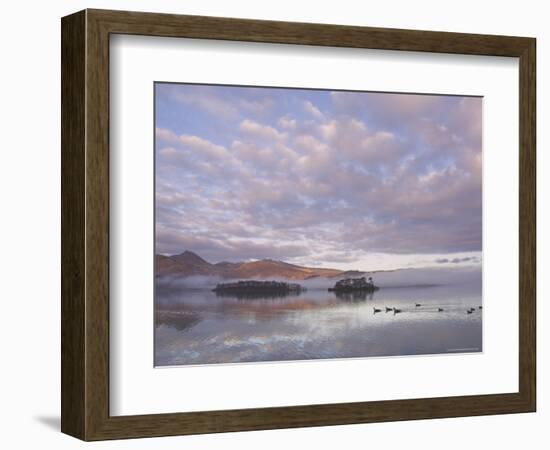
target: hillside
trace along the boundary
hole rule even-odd
[[[346,273],[340,270],[332,269],[303,267],[271,259],[266,259],[249,262],[221,262],[214,264],[208,262],[198,255],[190,251],[186,251],[178,255],[167,256],[161,255],[156,255],[156,276],[186,277],[199,275],[210,276],[216,276],[229,279],[253,279],[280,278],[298,280],[303,280],[318,277],[335,277]]]

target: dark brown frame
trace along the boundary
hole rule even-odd
[[[86,10],[62,18],[62,387],[62,431],[84,440],[95,440],[298,427],[526,412],[536,411],[536,202],[535,198],[536,174],[535,76],[536,40],[532,38],[267,21],[98,10]],[[519,298],[519,392],[501,394],[266,408],[131,416],[109,416],[109,54],[109,35],[127,34],[360,48],[515,57],[519,58],[520,99],[518,107],[520,122],[519,156],[520,164],[519,215],[520,219]]]

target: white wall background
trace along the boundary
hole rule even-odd
[[[343,445],[349,448],[377,447],[414,449],[519,448],[543,449],[548,447],[550,439],[546,430],[550,419],[550,391],[545,381],[549,375],[549,311],[546,301],[550,293],[550,282],[543,276],[550,270],[549,213],[541,206],[549,202],[550,176],[542,177],[550,171],[550,158],[544,150],[550,145],[550,134],[544,125],[550,120],[550,89],[545,80],[550,78],[550,31],[545,2],[533,0],[513,1],[463,1],[458,2],[390,0],[369,3],[346,0],[331,2],[284,0],[265,2],[238,0],[160,0],[152,1],[106,0],[33,2],[21,0],[3,5],[0,21],[2,59],[0,91],[0,196],[0,281],[2,308],[0,312],[0,341],[2,348],[2,369],[0,377],[0,442],[4,448],[25,448],[35,446],[60,449],[78,448],[86,445],[59,432],[60,394],[60,17],[86,7],[225,16],[265,19],[530,36],[538,37],[538,204],[538,264],[538,346],[539,412],[531,414],[346,426],[123,441],[92,444],[95,448],[173,448],[276,449],[299,446],[331,449]]]

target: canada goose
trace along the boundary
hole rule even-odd
[[[373,312],[374,314],[382,311],[380,310],[382,309],[380,309],[373,307]]]
[[[443,312],[444,310],[444,309],[440,307],[436,310],[439,312]]]
[[[467,310],[467,314],[472,314],[473,310],[469,309]]]
[[[385,307],[385,309],[386,313],[393,310],[393,308],[391,307]]]
[[[480,306],[477,308],[481,310],[481,309],[484,307]]]
[[[396,314],[402,312],[402,310],[397,308],[393,308],[394,314]]]
[[[420,307],[423,306],[419,303],[415,303],[415,307]]]

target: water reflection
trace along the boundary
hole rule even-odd
[[[259,300],[280,299],[289,297],[293,297],[302,295],[306,291],[290,292],[283,292],[285,291],[265,293],[251,291],[249,292],[238,292],[238,293],[219,291],[215,291],[216,297],[227,298],[235,298],[239,300]]]
[[[345,301],[353,301],[351,302],[359,301],[374,300],[374,292],[362,291],[353,291],[351,292],[333,292],[336,297],[340,300]]]
[[[309,289],[303,293],[280,296],[218,295],[207,289],[186,290],[178,289],[157,290],[155,356],[156,365],[172,365],[262,361],[277,361],[311,359],[444,353],[460,351],[482,351],[482,321],[481,298],[479,286],[454,285],[411,288],[388,288],[372,293],[336,293],[321,289]],[[476,308],[474,312],[467,314],[469,308]],[[380,311],[375,314],[373,308]]]
[[[156,314],[156,326],[165,325],[173,328],[179,331],[183,331],[187,330],[191,328],[200,322],[202,318],[199,314],[190,312],[182,311],[167,311],[158,311]]]

